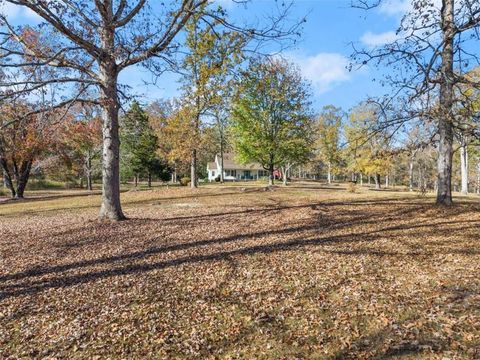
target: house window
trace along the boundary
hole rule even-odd
[[[258,176],[260,177],[264,177],[268,176],[268,172],[265,170],[259,170],[258,172]]]
[[[225,170],[225,176],[231,176],[236,177],[236,170]]]
[[[213,177],[215,176],[215,171],[213,171],[211,172]]]

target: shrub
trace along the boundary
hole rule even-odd
[[[347,187],[347,191],[350,193],[356,193],[357,187],[356,188],[356,183],[352,181],[348,183]]]
[[[44,179],[31,179],[27,184],[27,189],[30,190],[41,190],[58,189],[62,189],[66,187],[66,183],[64,182],[50,180]]]
[[[183,186],[188,186],[191,180],[189,177],[184,177],[180,179],[180,185]]]
[[[6,188],[0,187],[0,196],[3,196],[1,197],[5,196],[5,197],[10,195],[10,191]]]

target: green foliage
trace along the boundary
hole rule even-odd
[[[149,167],[151,174],[160,180],[165,182],[170,180],[171,176],[171,170],[167,163],[163,161],[157,157],[158,158],[154,158]]]
[[[161,173],[165,170],[166,166],[162,165],[162,170],[159,169],[161,162],[157,157],[156,153],[159,147],[158,142],[158,138],[154,131],[150,125],[148,115],[135,100],[123,118],[123,126],[121,134],[121,153],[122,163],[124,166],[123,175],[143,175],[148,174]]]
[[[77,184],[73,181],[69,181],[65,182],[52,180],[48,179],[31,179],[28,184],[27,186],[27,190],[44,190],[63,189],[68,188],[77,187]]]
[[[232,116],[233,126],[233,132],[235,136],[235,149],[240,161],[245,163],[253,161],[260,162],[267,170],[289,163],[300,163],[306,160],[310,153],[312,140],[311,135],[311,121],[309,95],[309,90],[298,70],[286,61],[278,59],[263,61],[257,59],[250,62],[248,69],[242,73],[241,79],[238,85],[238,92],[235,97]]]
[[[227,117],[225,113],[227,108],[226,99],[230,90],[232,79],[232,69],[243,60],[242,50],[245,44],[245,38],[243,34],[226,27],[219,17],[209,22],[203,21],[201,10],[197,13],[193,14],[186,26],[187,34],[185,43],[189,53],[185,56],[182,66],[182,91],[182,106],[184,115],[177,119],[177,129],[183,127],[187,131],[181,131],[182,137],[187,137],[186,141],[177,145],[172,153],[176,158],[185,164],[190,164],[194,148],[196,150],[197,162],[197,176],[192,181],[196,184],[198,175],[204,178],[207,174],[205,170],[207,161],[211,161],[216,151],[211,154],[203,148],[205,140],[209,141],[212,134],[208,133],[209,128],[206,124],[206,117],[214,117],[220,137],[213,147],[225,146],[225,125]],[[210,146],[207,150],[213,149]],[[201,8],[206,8],[206,4]]]
[[[328,166],[332,172],[337,172],[341,166],[342,160],[342,153],[340,145],[340,141],[342,126],[342,122],[344,115],[343,110],[332,105],[328,105],[323,108],[316,121],[315,126],[316,137],[315,142],[315,149],[317,153],[317,158]]]

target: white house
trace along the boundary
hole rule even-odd
[[[239,164],[235,160],[233,154],[224,154],[224,162],[223,160],[224,167],[223,172],[224,176],[224,180],[228,181],[245,180],[255,180],[261,178],[268,177],[268,172],[258,163]],[[211,181],[215,181],[215,178],[219,177],[222,170],[221,167],[221,156],[217,154],[214,162],[210,162],[207,164],[208,180]]]

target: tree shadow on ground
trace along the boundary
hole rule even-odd
[[[397,210],[388,216],[376,213],[362,214],[345,221],[338,221],[336,210],[333,218],[322,216],[313,216],[310,223],[284,228],[253,232],[186,242],[151,247],[147,249],[118,255],[79,261],[66,264],[43,267],[37,267],[21,272],[0,276],[0,295],[0,299],[36,293],[47,289],[67,287],[121,275],[147,272],[185,264],[192,264],[213,261],[220,261],[236,256],[248,256],[256,254],[266,254],[310,247],[320,247],[328,245],[367,244],[383,238],[388,238],[392,241],[406,231],[413,232],[417,236],[427,236],[443,235],[441,227],[456,227],[463,230],[478,229],[479,223],[475,220],[454,221],[446,220],[436,221],[433,225],[428,219],[410,224],[389,225],[389,222],[401,216],[411,216],[419,210],[415,207]],[[367,247],[354,249],[326,250],[339,255],[407,256],[426,256],[441,253],[477,255],[478,251],[472,248],[458,249],[433,249],[418,248],[406,253],[400,252],[378,250]],[[175,256],[170,260],[139,264],[127,263],[142,261],[159,255],[194,249],[198,252],[206,251],[212,246],[251,241],[262,238],[274,238],[278,236],[289,236],[288,240],[250,246],[242,246],[237,249],[190,256]],[[92,246],[107,240],[100,235],[91,241],[92,235],[85,229],[85,241]],[[254,210],[259,212],[288,210],[308,207],[306,205]],[[184,221],[185,226],[191,225],[191,217],[163,219],[168,227],[168,221]],[[367,231],[355,232],[355,226],[378,226],[379,221],[384,225]],[[160,221],[155,219],[136,219],[138,225]],[[344,231],[351,228],[354,230],[331,236],[330,231],[340,230]],[[342,206],[346,203],[316,204],[316,206]],[[61,237],[79,229],[73,229],[56,235]],[[80,270],[81,274],[73,275],[66,273],[72,270]],[[83,239],[77,239],[75,244],[66,244],[75,248]],[[361,201],[347,203],[350,205],[370,203]],[[106,269],[94,269],[99,265],[109,267]],[[208,214],[204,216],[222,216],[219,214]],[[53,277],[41,278],[53,274],[60,274]],[[94,267],[89,271],[85,272],[89,267]],[[117,224],[117,229],[123,228]],[[252,214],[252,210],[245,213]],[[325,235],[318,236],[319,232]]]

